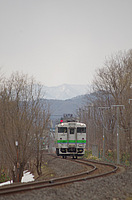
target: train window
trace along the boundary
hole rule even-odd
[[[70,130],[70,134],[74,134],[74,128],[71,128]]]
[[[58,127],[58,133],[67,133],[67,127]]]
[[[77,133],[86,133],[86,127],[78,127],[77,129]]]

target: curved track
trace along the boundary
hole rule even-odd
[[[91,167],[91,170],[86,171],[73,175],[62,177],[52,179],[44,181],[38,181],[27,183],[14,184],[6,186],[1,186],[0,189],[0,195],[5,195],[18,192],[24,192],[26,191],[39,189],[49,187],[58,186],[66,184],[80,181],[84,181],[86,180],[104,176],[109,175],[113,173],[117,172],[118,167],[114,165],[110,164],[97,162],[81,159],[80,160],[69,159],[68,158],[69,162],[77,162],[83,165],[86,165]],[[59,157],[58,159],[60,159]]]

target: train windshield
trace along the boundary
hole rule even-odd
[[[67,133],[67,127],[58,127],[58,133]]]
[[[74,134],[74,128],[70,128],[70,134]]]
[[[77,133],[86,133],[86,127],[78,127],[77,129]]]

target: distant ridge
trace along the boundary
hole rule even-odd
[[[90,88],[90,86],[86,85],[76,85],[65,84],[61,85],[52,87],[44,86],[43,87],[43,93],[45,94],[44,97],[46,99],[52,99],[63,100],[70,99],[77,96],[82,95],[84,95],[89,92],[88,91]]]
[[[63,115],[64,114],[71,114],[75,115],[77,114],[77,110],[81,107],[85,105],[85,95],[81,95],[70,99],[65,100],[49,99],[42,99],[50,106],[51,118],[51,119],[55,125],[56,120],[61,118]]]

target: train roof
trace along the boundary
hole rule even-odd
[[[60,123],[56,126],[60,127],[65,126],[74,126],[79,127],[77,126],[82,127],[86,127],[86,124],[79,122],[63,122],[61,123]]]

